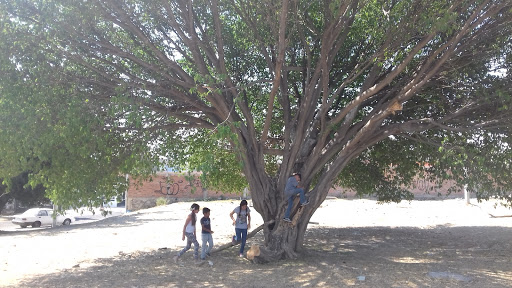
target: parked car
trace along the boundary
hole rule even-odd
[[[53,210],[48,208],[31,208],[26,211],[20,215],[16,215],[12,221],[13,224],[18,225],[22,228],[25,228],[29,226],[36,227],[44,226],[53,224]],[[71,217],[64,215],[57,215],[56,220],[56,224],[66,225],[70,225],[73,217]]]

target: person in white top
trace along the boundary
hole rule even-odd
[[[185,236],[187,239],[187,243],[185,247],[172,259],[177,263],[179,257],[180,257],[191,248],[191,245],[194,244],[194,259],[198,261],[198,256],[199,244],[196,238],[196,222],[197,218],[196,214],[198,213],[200,208],[198,204],[194,203],[191,207],[191,212],[188,216],[185,222],[183,229],[182,240],[185,240]]]
[[[242,200],[239,207],[238,205],[230,214],[231,219],[235,228],[236,237],[237,241],[241,243],[240,247],[239,256],[243,258],[243,254],[246,242],[247,235],[248,229],[250,229],[251,216],[250,215],[250,210],[247,204],[248,204],[246,200]],[[237,214],[236,220],[234,217],[234,214]]]

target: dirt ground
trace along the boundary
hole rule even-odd
[[[109,218],[93,223],[42,230],[17,232],[0,232],[0,287],[7,287],[350,287],[512,287],[512,211],[502,208],[493,208],[493,202],[477,203],[466,205],[462,199],[404,202],[397,204],[378,204],[372,200],[329,199],[325,201],[312,218],[307,231],[304,250],[298,260],[283,260],[276,263],[260,265],[238,257],[238,246],[214,253],[207,259],[211,262],[200,266],[195,264],[191,251],[187,252],[176,265],[171,259],[185,244],[181,239],[181,231],[191,203],[177,203]],[[229,242],[234,230],[228,215],[239,201],[196,202],[210,208],[214,241],[216,246]],[[247,246],[263,243],[261,232],[247,242]],[[264,222],[253,209],[252,229]]]

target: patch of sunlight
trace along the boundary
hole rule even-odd
[[[169,274],[169,270],[167,266],[168,265],[163,265],[155,267],[154,272],[156,273],[154,274],[167,275]]]
[[[357,252],[357,250],[355,249],[343,248],[339,249],[340,248],[336,249],[337,250],[333,252],[343,253],[353,252]],[[334,251],[330,251],[332,252]]]
[[[408,257],[391,257],[393,258],[389,258],[389,260],[398,263],[415,264],[424,263],[435,263],[439,262],[433,259],[418,258]]]
[[[287,261],[282,263],[282,266],[293,267],[302,267],[306,265],[307,264],[302,261]]]
[[[395,284],[391,287],[407,287],[414,288],[423,287],[425,286],[420,286],[416,283],[408,281],[401,281],[394,283]]]
[[[503,280],[503,282],[512,283],[512,272],[508,271],[492,271],[486,270],[488,271],[476,271],[483,274],[487,277],[496,278],[498,278],[499,280]]]
[[[441,271],[432,271],[427,273],[427,275],[435,279],[444,279],[453,280],[457,281],[468,282],[472,280],[472,277],[471,277],[456,273]]]
[[[300,287],[309,286],[311,286],[311,279],[315,279],[318,278],[319,274],[314,271],[311,271],[311,272],[304,273],[294,279],[293,282],[300,285]],[[318,287],[322,287],[323,286],[318,283],[314,284]]]
[[[356,280],[352,279],[342,279],[344,286],[352,286],[356,285]]]

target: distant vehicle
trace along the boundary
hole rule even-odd
[[[115,197],[110,197],[112,198],[108,201],[106,201],[103,203],[103,207],[117,207],[117,198]]]
[[[125,203],[124,199],[123,198],[124,196],[119,197],[113,196],[115,197],[111,197],[108,201],[106,200],[105,199],[102,206],[105,208],[110,207],[110,208],[121,207],[119,206],[124,207]],[[119,203],[118,200],[121,200]]]
[[[31,208],[24,212],[23,214],[14,216],[14,218],[12,221],[13,224],[18,225],[22,228],[25,228],[29,226],[33,227],[37,227],[49,225],[53,225],[53,210],[48,208]],[[56,220],[57,225],[70,225],[73,217],[71,217],[64,215],[57,215]]]

